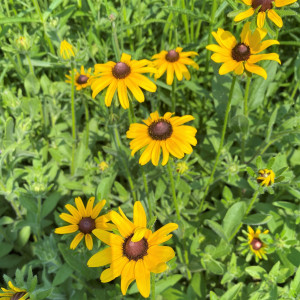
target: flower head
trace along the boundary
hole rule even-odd
[[[101,171],[103,172],[110,167],[109,166],[105,161],[103,161],[98,164],[98,165]]]
[[[256,179],[258,183],[260,183],[261,186],[269,186],[273,184],[274,184],[275,178],[275,174],[272,170],[266,169],[262,169],[257,172],[260,174]]]
[[[167,71],[167,84],[172,85],[174,77],[174,71],[178,80],[181,81],[184,75],[186,80],[190,80],[190,74],[186,66],[186,65],[190,65],[194,68],[198,70],[199,68],[198,64],[188,57],[198,55],[198,53],[193,51],[186,52],[182,52],[182,48],[178,47],[174,50],[174,49],[167,51],[164,50],[159,53],[152,56],[154,66],[159,70],[154,75],[156,79],[160,78]]]
[[[194,117],[190,115],[186,115],[182,117],[172,117],[172,113],[168,112],[162,117],[160,117],[157,111],[150,114],[150,117],[146,120],[142,120],[146,125],[137,123],[131,124],[129,129],[126,134],[127,138],[133,139],[130,143],[131,155],[133,156],[137,151],[146,146],[147,147],[142,154],[139,160],[140,165],[144,165],[151,160],[153,165],[157,166],[160,158],[161,151],[162,149],[163,156],[162,165],[164,165],[168,162],[170,153],[177,158],[183,158],[185,153],[190,154],[193,150],[191,145],[195,146],[197,143],[195,136],[197,131],[193,126],[181,125],[194,119]]]
[[[72,57],[75,57],[75,53],[74,50],[75,50],[72,45],[65,40],[63,40],[60,45],[60,55],[64,60],[68,60]]]
[[[24,36],[19,36],[17,40],[16,41],[16,42],[20,49],[28,50],[30,46],[29,43],[28,39]]]
[[[181,174],[181,175],[185,173],[189,170],[189,168],[188,164],[184,161],[180,162],[179,161],[176,165],[176,169],[177,173]]]
[[[219,28],[217,32],[211,32],[220,46],[214,44],[206,46],[206,49],[216,52],[211,57],[212,60],[218,63],[223,63],[219,70],[219,74],[223,75],[229,72],[234,71],[236,75],[241,75],[245,68],[249,73],[254,73],[261,76],[265,79],[267,78],[267,73],[263,68],[256,65],[257,62],[264,60],[273,60],[281,63],[277,53],[263,54],[256,55],[272,45],[280,43],[276,40],[268,40],[261,42],[267,33],[267,30],[258,28],[252,33],[250,29],[250,21],[244,25],[241,35],[241,42],[238,43],[235,37],[229,32]]]
[[[7,300],[25,300],[29,298],[29,294],[26,290],[20,289],[14,286],[10,280],[8,283],[9,289],[1,288],[1,290],[5,293],[0,293],[0,299]]]
[[[136,100],[144,103],[145,97],[141,89],[142,88],[150,92],[155,92],[157,88],[154,83],[141,73],[151,73],[156,72],[156,69],[148,66],[150,62],[145,59],[139,61],[135,60],[131,60],[131,56],[127,54],[123,53],[120,62],[117,63],[110,61],[104,64],[96,64],[91,86],[93,92],[91,97],[95,98],[98,93],[107,87],[105,98],[105,104],[108,108],[111,105],[112,99],[117,89],[119,99],[121,106],[125,109],[129,108],[128,92],[127,88],[130,90]]]
[[[90,80],[89,80],[91,76],[91,68],[88,69],[86,73],[83,66],[82,65],[79,73],[76,68],[75,70],[74,68],[75,74],[75,82],[76,90],[80,90],[85,88],[91,85]],[[72,80],[70,75],[64,75],[69,79],[64,82],[71,83],[71,79]],[[70,73],[72,72],[70,71],[69,71]]]
[[[92,256],[88,262],[88,267],[99,267],[110,263],[110,267],[102,272],[100,278],[102,282],[108,282],[121,275],[121,286],[122,294],[125,295],[129,285],[132,281],[136,280],[137,286],[143,297],[147,298],[150,293],[150,272],[157,273],[164,272],[167,268],[166,262],[175,256],[174,250],[170,247],[166,246],[159,246],[159,244],[167,241],[173,236],[169,233],[178,228],[178,224],[170,223],[164,226],[155,232],[146,228],[147,220],[144,209],[140,201],[136,201],[134,205],[134,210],[133,223],[129,220],[119,207],[120,214],[114,211],[111,212],[111,220],[118,228],[120,235],[113,234],[96,228],[93,232],[100,240],[110,246]]]
[[[281,18],[276,12],[274,8],[275,7],[282,7],[293,3],[297,1],[298,0],[242,0],[246,5],[251,6],[248,10],[242,12],[237,15],[234,20],[235,21],[237,22],[245,19],[253,15],[258,8],[259,8],[257,16],[257,24],[258,28],[263,28],[265,22],[266,16],[274,23],[279,27],[281,28],[283,26],[283,22]]]
[[[60,214],[60,218],[67,222],[71,224],[66,226],[60,227],[55,229],[55,233],[60,234],[64,234],[73,233],[79,231],[71,243],[70,249],[75,249],[84,236],[86,247],[91,251],[93,247],[93,241],[91,233],[94,229],[111,230],[116,227],[112,224],[107,223],[110,219],[108,214],[98,217],[100,212],[105,204],[106,200],[101,201],[93,208],[95,198],[91,197],[88,201],[87,206],[85,207],[80,197],[76,197],[75,201],[77,209],[73,206],[69,204],[65,205],[66,209],[71,213],[71,215],[64,213]]]
[[[261,230],[259,229],[256,230],[256,233],[249,225],[248,228],[248,242],[250,249],[256,256],[257,257],[261,259],[263,258],[266,259],[265,253],[266,253],[265,249],[267,248],[267,245],[261,241],[259,237],[261,233]],[[261,234],[267,234],[269,231],[270,230],[266,230]]]

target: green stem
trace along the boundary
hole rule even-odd
[[[72,62],[71,63],[71,104],[72,122],[72,150],[71,169],[71,175],[74,175],[75,167],[75,160],[76,142],[76,122],[75,109],[74,90],[75,81],[74,66]]]
[[[150,220],[153,217],[152,206],[150,198],[148,185],[147,182],[147,178],[144,170],[142,166],[142,173],[144,185],[145,190],[148,204],[149,210]]]
[[[177,81],[176,77],[174,77],[174,81],[173,81],[171,94],[172,106],[172,111],[170,112],[175,113],[176,105],[176,93]]]
[[[259,190],[257,190],[254,194],[250,203],[248,207],[244,216],[245,218],[251,210],[254,203],[259,193]],[[242,227],[243,223],[241,222],[234,232],[231,236],[229,240],[230,242],[233,239],[240,229]]]
[[[300,83],[300,81],[297,81],[297,82],[294,87],[293,91],[291,95],[292,100],[293,99],[299,87]]]
[[[151,273],[151,300],[155,300],[155,273]]]
[[[38,224],[37,233],[38,238],[40,241],[41,233],[41,217],[42,201],[41,196],[38,196],[37,199],[38,204],[37,209],[37,226]]]
[[[179,220],[181,219],[179,211],[178,206],[177,200],[175,187],[173,175],[171,167],[170,160],[167,164],[167,165],[170,181],[172,191],[172,195],[175,208],[177,216],[178,221]]]
[[[236,76],[233,76],[230,90],[229,97],[226,109],[223,127],[222,132],[221,139],[219,147],[211,175],[206,186],[206,188],[199,207],[199,212],[203,211],[202,210],[205,198],[208,194],[209,188],[213,181],[215,172],[218,164],[221,151],[223,147],[225,136],[227,125],[229,114],[231,107],[231,102],[233,94],[233,92],[236,80]]]
[[[33,74],[34,74],[34,70],[32,65],[31,60],[28,54],[26,54],[26,56],[28,63],[29,67],[29,71]]]
[[[86,136],[85,143],[86,149],[88,149],[89,143],[89,112],[88,103],[87,99],[84,98],[85,113],[86,125]]]
[[[120,61],[120,57],[121,57],[119,44],[117,35],[116,24],[113,20],[112,22],[112,36],[113,46],[117,62],[118,61]]]
[[[130,94],[128,94],[129,98],[129,118],[130,124],[133,123],[137,122],[136,121],[135,115],[132,102],[132,98]]]
[[[247,119],[248,117],[248,101],[250,85],[251,81],[251,77],[249,75],[247,78],[246,88],[245,86],[244,103],[244,115]],[[241,162],[244,163],[245,161],[245,150],[246,138],[247,132],[246,135],[243,131],[242,141],[242,145]]]

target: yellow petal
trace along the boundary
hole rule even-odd
[[[282,7],[296,2],[298,0],[275,0],[275,6],[278,7]]]
[[[121,105],[124,109],[128,109],[129,107],[129,103],[127,91],[127,87],[126,87],[124,79],[119,79],[118,82],[118,97]]]
[[[267,14],[263,11],[261,12],[259,12],[257,16],[257,24],[258,28],[263,28],[264,26],[266,15]]]
[[[112,106],[111,105],[112,100],[117,88],[118,84],[118,80],[116,79],[114,79],[110,84],[107,89],[105,97],[105,105],[108,107]]]
[[[172,63],[168,63],[167,70],[167,83],[168,85],[172,85],[174,77],[174,68]]]
[[[219,74],[222,75],[226,74],[232,71],[237,68],[240,62],[238,62],[234,60],[229,60],[231,61],[228,61],[222,64],[222,65],[219,70]]]
[[[259,61],[264,60],[272,60],[277,61],[280,65],[281,63],[281,62],[277,53],[271,53],[267,54],[263,54],[255,55],[251,55],[249,59],[248,58],[248,63],[253,64]]]
[[[94,229],[92,232],[96,237],[106,244],[112,246],[114,245],[119,246],[121,247],[124,241],[120,236],[106,231],[101,229]]]
[[[255,11],[252,7],[247,10],[238,14],[234,19],[235,22],[238,22],[247,18],[253,15]]]
[[[267,77],[267,74],[265,70],[263,68],[253,64],[251,64],[247,62],[246,62],[245,66],[246,70],[252,73],[254,73],[258,75],[263,77],[266,81]]]
[[[112,254],[111,247],[109,247],[105,249],[101,251],[100,251],[95,254],[89,259],[87,263],[88,267],[100,267],[111,263],[112,261]]]
[[[142,165],[144,165],[150,161],[152,155],[152,151],[155,144],[155,141],[152,141],[147,147],[142,154],[139,160],[139,163]]]
[[[92,250],[93,248],[93,240],[91,235],[89,234],[85,234],[85,240],[86,248],[87,246],[88,250]]]
[[[162,166],[166,165],[169,159],[169,152],[166,147],[166,141],[161,141],[161,145],[163,154]]]
[[[111,75],[109,76],[104,76],[100,78],[94,79],[91,86],[92,92],[93,90],[92,97],[94,98],[96,97],[98,93],[107,87],[114,79],[115,78]]]
[[[82,217],[86,217],[86,211],[83,203],[80,197],[76,197],[78,198],[75,198],[75,202],[78,210]]]
[[[268,18],[279,27],[281,28],[283,26],[283,22],[281,17],[276,13],[274,9],[270,9],[268,12]]]
[[[226,31],[220,28],[218,28],[217,33],[212,33],[215,38],[222,48],[223,46],[229,50],[232,50],[235,46],[237,43],[236,38],[228,31]]]
[[[178,65],[179,65],[179,63],[175,63],[173,64],[174,68],[175,74],[178,80],[181,81],[183,79],[183,75]]]
[[[134,225],[137,227],[146,227],[147,225],[147,220],[145,211],[140,201],[136,201],[134,205],[134,215],[133,220],[134,218]]]
[[[90,217],[92,213],[94,203],[95,197],[91,197],[88,201],[86,208],[86,217]]]
[[[160,141],[156,141],[152,151],[151,160],[153,165],[156,166],[158,165],[159,160],[161,151],[160,146]]]
[[[122,53],[121,60],[120,61],[124,63],[129,64],[129,63],[131,59],[131,55],[125,54],[127,53]]]
[[[242,62],[240,62],[240,63],[234,70],[235,74],[240,75],[242,75],[244,71],[244,66]]]
[[[136,262],[133,260],[132,260],[128,262],[123,269],[121,275],[121,290],[123,295],[125,295],[130,284],[135,279],[135,275],[134,273]]]
[[[226,55],[226,56],[222,54],[218,53],[214,53],[211,57],[212,60],[217,63],[222,63],[227,61],[232,60],[232,59],[231,55]]]
[[[148,298],[150,294],[150,271],[146,268],[143,260],[139,260],[136,262],[135,269],[135,275],[137,286],[139,291],[143,297]]]
[[[184,157],[184,153],[181,149],[173,139],[170,138],[166,140],[166,147],[169,152],[174,156],[180,159]]]
[[[261,52],[267,48],[272,45],[278,44],[280,43],[276,40],[265,40],[267,41],[262,41],[262,42],[257,44],[257,46],[251,49],[251,53],[254,54]]]
[[[157,90],[157,86],[150,80],[145,76],[137,73],[132,73],[131,75],[130,73],[130,78],[131,78],[136,82],[137,82],[140,87],[150,92],[155,92]]]
[[[208,50],[218,53],[225,55],[226,55],[226,56],[231,54],[231,50],[230,52],[227,48],[223,48],[217,45],[213,44],[209,45],[207,45],[206,48]]]
[[[65,207],[78,221],[83,217],[81,215],[75,207],[69,204],[66,204]]]
[[[59,217],[63,220],[71,224],[75,225],[79,223],[79,220],[68,214],[64,213],[61,213]]]
[[[251,6],[252,5],[252,1],[254,0],[242,0],[246,5]]]
[[[166,262],[172,259],[175,255],[175,254],[174,250],[170,247],[166,246],[161,246],[155,245],[151,247],[147,250],[149,257],[150,255],[154,257],[160,262]]]
[[[117,226],[120,233],[124,238],[126,238],[132,234],[134,230],[134,224],[131,222],[127,220],[126,220],[117,213],[118,212],[112,211],[111,214],[111,219],[113,223]]]
[[[181,117],[172,117],[170,120],[173,127],[182,125],[182,124],[186,123],[195,119],[192,115],[185,115]]]
[[[131,239],[132,242],[137,242],[141,240],[145,235],[146,231],[147,233],[147,228],[143,227],[137,227],[136,229],[135,227],[134,234]]]
[[[157,274],[160,273],[164,272],[168,267],[166,263],[163,262],[163,263],[158,264],[158,265],[150,270],[152,272]]]
[[[98,203],[96,205],[93,209],[91,214],[91,218],[96,219],[98,216],[100,212],[104,206],[106,202],[106,200],[103,200]]]
[[[77,231],[79,227],[77,226],[79,225],[70,225],[61,227],[55,229],[55,233],[58,234],[64,234],[73,233]]]
[[[79,233],[78,233],[72,241],[70,247],[70,249],[75,249],[80,242],[84,236],[85,235],[81,232]]]
[[[143,93],[141,89],[139,88],[138,83],[135,83],[130,77],[125,78],[125,83],[126,85],[130,90],[135,98],[138,102],[144,102],[145,98]]]
[[[179,226],[175,223],[169,223],[165,225],[151,235],[148,241],[149,244],[152,245],[158,244],[157,240],[168,235],[171,232],[177,229],[178,227]]]
[[[102,272],[100,279],[103,282],[108,282],[112,280],[121,275],[122,272],[124,268],[129,261],[126,257],[123,256],[112,262],[110,268]]]

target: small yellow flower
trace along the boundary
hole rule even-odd
[[[259,237],[261,233],[261,230],[259,229],[258,228],[254,234],[254,230],[249,226],[248,227],[248,242],[250,249],[258,258],[263,259],[261,258],[267,259],[266,254],[265,256],[266,251],[265,250],[267,247],[267,245],[260,240]],[[270,230],[266,230],[261,234],[267,234],[269,231]]]
[[[1,288],[1,290],[5,293],[0,293],[0,299],[5,300],[24,300],[28,299],[29,295],[29,294],[26,290],[20,289],[14,286],[10,280],[8,283],[8,285],[10,289]]]
[[[185,173],[189,168],[188,164],[184,161],[180,162],[179,161],[176,165],[176,169],[177,173],[181,174],[181,175]]]
[[[256,179],[258,183],[260,183],[261,186],[269,186],[273,184],[274,184],[275,177],[275,173],[271,170],[267,169],[262,169],[257,172],[260,174]]]
[[[76,90],[80,90],[85,88],[91,85],[90,79],[91,75],[91,68],[88,69],[86,73],[83,66],[82,65],[79,73],[76,68],[75,70],[74,68],[75,76],[75,82]],[[69,83],[71,84],[71,76],[69,75],[64,75],[69,79],[64,82]],[[70,71],[69,71],[70,73],[72,72]]]
[[[155,73],[154,78],[157,79],[161,77],[167,71],[167,81],[166,81],[168,85],[172,85],[174,78],[174,71],[178,80],[181,81],[184,76],[186,80],[190,80],[191,77],[186,65],[189,65],[198,70],[199,68],[198,64],[188,57],[191,56],[195,56],[199,53],[192,51],[182,52],[182,48],[178,47],[174,50],[165,51],[165,49],[159,53],[152,56],[152,59],[155,59],[152,64],[158,69],[157,73]]]
[[[158,245],[169,240],[172,236],[171,232],[177,229],[178,225],[174,223],[169,223],[152,234],[152,231],[146,228],[147,222],[145,211],[140,201],[136,201],[134,205],[133,222],[130,221],[119,207],[120,214],[114,211],[111,212],[111,220],[118,228],[120,235],[113,234],[96,228],[93,232],[100,240],[110,246],[92,256],[87,263],[89,267],[99,267],[110,264],[110,267],[101,273],[100,280],[105,283],[114,280],[116,277],[121,276],[121,290],[123,295],[125,295],[130,284],[135,280],[139,291],[144,298],[149,297],[150,291],[150,272],[157,273],[163,273],[168,267],[166,262],[172,259],[175,255],[174,251],[171,247]]]
[[[169,112],[165,113],[163,117],[160,117],[157,111],[150,114],[150,117],[146,120],[142,120],[146,125],[137,123],[131,124],[129,129],[126,133],[127,138],[133,139],[130,143],[131,154],[132,156],[139,150],[146,147],[139,160],[140,165],[144,165],[151,160],[154,166],[157,166],[159,162],[161,151],[163,155],[162,166],[166,165],[169,159],[170,152],[174,156],[180,159],[184,157],[184,155],[192,153],[193,149],[191,145],[195,146],[197,143],[195,136],[197,131],[193,126],[182,125],[185,123],[195,119],[192,115],[187,115],[180,117],[176,116],[172,117],[173,113]]]
[[[297,1],[298,0],[241,0],[247,5],[252,7],[245,11],[240,13],[235,17],[234,21],[238,22],[239,21],[243,20],[253,15],[254,14],[256,9],[260,6],[257,17],[257,24],[258,28],[263,28],[265,21],[266,16],[274,23],[280,28],[284,25],[283,24],[282,18],[278,15],[273,7],[282,7],[293,3]]]
[[[29,46],[29,44],[28,39],[24,36],[19,36],[19,37],[16,41],[16,42],[20,48],[27,50],[28,50]]]
[[[254,73],[267,79],[267,73],[263,68],[256,65],[257,62],[264,60],[274,60],[281,64],[281,62],[277,53],[262,54],[258,54],[270,46],[276,44],[280,43],[276,40],[270,40],[262,41],[267,34],[267,30],[258,28],[252,33],[250,29],[250,21],[244,25],[241,35],[241,42],[238,43],[235,37],[229,32],[219,28],[217,32],[211,32],[219,45],[212,44],[205,47],[206,49],[215,52],[210,58],[217,63],[223,63],[219,70],[219,74],[222,75],[226,74],[232,71],[237,75],[243,74],[245,68],[249,73]]]
[[[120,62],[117,63],[110,61],[104,64],[96,64],[94,75],[92,79],[91,87],[93,92],[91,97],[95,98],[99,92],[108,87],[105,96],[105,104],[108,108],[110,106],[115,92],[117,91],[119,100],[122,107],[125,109],[129,108],[128,89],[130,90],[134,97],[139,102],[144,102],[145,97],[141,89],[142,88],[150,92],[155,92],[157,88],[155,84],[141,73],[155,73],[156,69],[152,67],[149,67],[150,62],[145,59],[137,61],[138,60],[132,60],[130,55],[123,53]]]
[[[63,40],[60,45],[60,55],[63,59],[68,60],[72,57],[75,57],[75,50],[72,45],[65,40]]]
[[[73,233],[79,231],[79,232],[75,237],[70,245],[70,249],[75,249],[84,236],[86,247],[91,251],[93,247],[93,241],[91,233],[94,229],[111,230],[115,229],[115,225],[107,223],[110,219],[109,214],[103,215],[99,217],[100,212],[106,203],[106,199],[101,201],[93,208],[95,197],[91,197],[88,201],[86,209],[80,197],[76,197],[75,201],[77,209],[73,206],[69,204],[65,205],[65,207],[71,214],[71,215],[64,213],[60,214],[60,218],[67,222],[71,224],[71,225],[60,227],[55,229],[55,233],[60,234],[64,234]]]
[[[98,165],[100,169],[102,172],[109,168],[109,166],[105,161],[101,161],[103,162],[99,163],[99,165]]]

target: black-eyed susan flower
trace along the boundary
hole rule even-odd
[[[139,160],[140,165],[144,165],[151,160],[154,166],[157,166],[160,158],[161,150],[163,154],[162,165],[166,165],[169,159],[169,154],[170,154],[180,159],[184,157],[184,155],[192,153],[193,149],[191,145],[195,146],[197,143],[195,136],[197,131],[193,126],[182,125],[185,123],[195,119],[192,115],[187,115],[180,117],[176,116],[172,117],[173,113],[169,112],[165,113],[163,117],[160,117],[157,111],[150,114],[149,118],[143,121],[146,125],[137,123],[131,124],[129,129],[126,134],[127,138],[133,139],[130,143],[131,154],[132,156],[139,150],[146,147]]]
[[[100,278],[101,282],[108,282],[121,275],[121,290],[123,295],[125,295],[129,285],[135,280],[139,291],[144,298],[149,297],[150,291],[150,272],[157,273],[164,272],[167,268],[166,262],[172,259],[175,255],[174,251],[171,247],[158,245],[167,241],[173,236],[169,233],[178,228],[178,224],[170,223],[164,226],[155,232],[146,228],[147,224],[147,220],[145,212],[141,202],[135,201],[134,208],[133,223],[129,220],[119,207],[120,214],[114,211],[111,212],[111,220],[118,228],[120,235],[113,234],[100,229],[95,229],[93,232],[98,238],[111,247],[109,247],[97,253],[90,258],[88,262],[88,267],[99,267],[110,263],[110,267],[102,272]]]
[[[20,289],[14,286],[10,280],[8,283],[9,289],[2,288],[0,289],[4,292],[2,293],[0,293],[0,299],[5,300],[25,300],[29,298],[29,294],[26,290],[22,289]]]
[[[141,89],[142,88],[147,91],[151,92],[155,92],[157,88],[155,84],[141,73],[155,73],[156,69],[153,67],[149,67],[150,61],[144,59],[139,61],[135,60],[131,60],[131,56],[127,54],[123,53],[120,62],[117,63],[110,61],[104,64],[96,64],[94,75],[92,79],[91,87],[93,92],[91,97],[95,98],[98,93],[107,87],[105,98],[105,104],[108,108],[111,105],[112,99],[117,89],[119,102],[124,109],[129,108],[128,92],[127,88],[130,90],[134,97],[139,102],[144,102],[145,97]]]
[[[80,72],[77,71],[77,69],[74,69],[75,75],[74,80],[75,78],[75,82],[76,90],[80,90],[85,88],[91,85],[90,80],[89,80],[91,76],[91,68],[90,68],[85,72],[84,66],[81,66]],[[69,75],[64,75],[69,79],[64,82],[69,83],[71,84],[71,76]],[[71,74],[71,71],[70,72]]]
[[[257,18],[257,24],[258,28],[263,28],[265,22],[266,16],[274,23],[279,27],[281,28],[283,26],[283,22],[281,18],[276,12],[274,8],[275,7],[282,7],[293,3],[297,1],[298,0],[242,0],[246,5],[251,6],[248,10],[242,12],[237,15],[234,20],[235,21],[237,22],[245,19],[253,15],[258,8],[259,8]]]
[[[68,60],[72,57],[75,57],[75,50],[72,45],[65,40],[63,40],[60,45],[60,55],[63,59]]]
[[[260,183],[261,186],[269,186],[273,184],[274,184],[275,178],[275,174],[272,170],[266,169],[262,169],[258,171],[259,175],[256,179],[258,183]]]
[[[65,221],[71,224],[66,226],[60,227],[55,229],[55,233],[60,234],[65,234],[78,232],[71,243],[70,249],[75,249],[84,236],[86,247],[91,251],[93,247],[93,241],[91,233],[94,229],[111,230],[115,228],[114,224],[109,224],[110,219],[108,214],[99,217],[100,212],[104,206],[107,200],[102,200],[93,207],[95,198],[91,197],[88,201],[87,206],[85,207],[80,197],[76,197],[75,201],[77,209],[73,206],[69,204],[64,205],[66,208],[72,215],[64,213],[60,214],[60,218]]]
[[[267,246],[266,244],[262,242],[260,238],[259,239],[260,234],[266,234],[270,231],[268,230],[266,230],[262,233],[260,229],[257,229],[254,233],[254,231],[249,225],[248,228],[248,242],[250,249],[255,255],[257,257],[260,259],[265,258],[263,259],[267,259],[266,254],[265,256]]]
[[[270,40],[262,41],[267,34],[267,30],[258,28],[252,33],[250,29],[250,22],[247,22],[244,26],[241,35],[241,42],[238,43],[235,37],[229,32],[219,28],[217,32],[211,32],[219,45],[214,44],[206,46],[206,49],[215,52],[210,58],[217,63],[223,63],[219,70],[219,74],[222,75],[226,74],[232,71],[236,74],[239,75],[243,74],[245,68],[249,73],[254,73],[266,79],[267,75],[266,71],[261,67],[256,65],[257,62],[264,60],[273,60],[281,63],[277,53],[262,54],[258,54],[270,46],[276,44],[280,43],[276,40]]]
[[[189,65],[198,70],[199,68],[198,64],[193,61],[189,56],[195,56],[199,53],[192,51],[182,52],[182,48],[178,47],[174,51],[174,49],[167,51],[164,50],[159,53],[152,56],[154,66],[157,68],[157,72],[155,73],[154,78],[157,79],[161,77],[167,71],[167,79],[166,81],[168,85],[172,85],[174,78],[174,72],[180,82],[184,76],[186,80],[190,80],[191,77],[189,71],[185,65]]]
[[[103,161],[98,164],[100,170],[103,172],[110,167],[109,166],[105,161]]]

